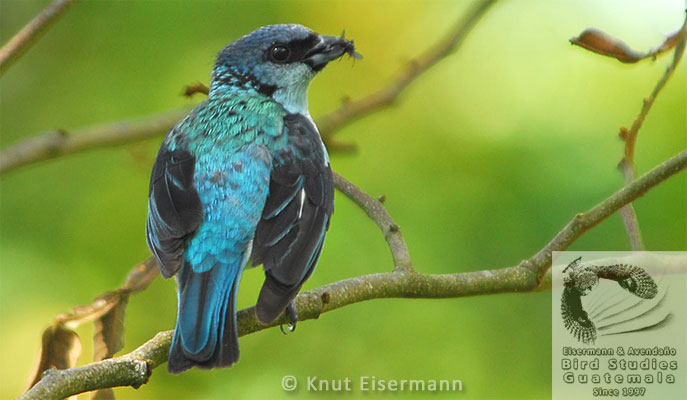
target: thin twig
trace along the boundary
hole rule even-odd
[[[355,185],[334,171],[334,181],[336,188],[347,196],[366,212],[369,217],[378,225],[384,235],[392,255],[394,263],[395,271],[404,272],[415,272],[407,246],[401,233],[400,228],[393,220],[381,202],[367,194]]]
[[[546,277],[552,261],[551,252],[564,250],[584,233],[611,215],[624,205],[636,199],[658,184],[687,167],[687,151],[683,151],[655,168],[586,212],[578,214],[548,244],[532,257],[515,266],[500,269],[442,275],[413,273],[399,271],[366,275],[337,282],[300,294],[297,298],[297,307],[300,321],[316,319],[323,313],[355,303],[378,298],[453,298],[477,295],[511,292],[523,292],[546,289],[552,283]],[[173,332],[167,331],[157,334],[153,339],[131,353],[118,357],[67,370],[50,370],[43,379],[20,398],[24,400],[37,399],[60,399],[67,396],[106,387],[127,386],[138,387],[146,382],[155,367],[163,363],[167,358]],[[288,322],[284,315],[269,326],[260,324],[255,314],[253,306],[237,313],[240,336],[246,335]],[[380,216],[375,212],[367,212],[371,217]]]
[[[632,204],[627,204],[619,212],[630,243],[630,248],[634,251],[641,251],[645,249],[637,215]],[[630,180],[627,178],[626,182]]]
[[[672,62],[654,88],[649,97],[644,99],[642,108],[629,130],[625,127],[621,127],[620,136],[625,143],[624,157],[617,166],[623,173],[627,184],[635,180],[636,176],[636,166],[634,160],[637,139],[639,131],[655,100],[674,72],[682,57],[687,39],[687,15],[680,30],[674,39],[677,44],[675,48]],[[631,203],[621,209],[620,214],[630,241],[631,248],[636,251],[643,250],[644,246],[637,216]]]
[[[35,41],[42,33],[46,31],[53,22],[73,3],[78,0],[55,0],[43,10],[26,25],[11,39],[0,49],[0,75],[4,73],[10,65],[20,57]]]
[[[28,164],[80,151],[124,144],[153,137],[165,132],[188,113],[189,109],[184,108],[142,118],[83,128],[70,132],[63,130],[48,131],[18,142],[5,148],[0,151],[0,174]],[[390,104],[409,84],[441,59],[455,50],[479,19],[496,0],[486,0],[479,3],[449,31],[445,38],[410,65],[406,71],[387,87],[359,100],[347,102],[338,109],[317,119],[317,124],[331,151],[350,151],[354,149],[354,145],[334,141],[328,136],[353,120],[380,110],[386,105]],[[188,86],[186,94],[205,93],[204,85],[198,84]]]
[[[377,111],[393,103],[405,88],[421,75],[441,60],[455,51],[479,20],[497,0],[482,0],[473,6],[435,46],[429,49],[421,56],[411,61],[402,73],[386,87],[358,100],[345,102],[340,108],[328,114],[321,116],[317,121],[320,132],[324,138],[332,135],[343,127],[362,117]]]
[[[634,121],[630,129],[622,128],[620,135],[625,142],[625,155],[621,163],[634,164],[635,145],[639,131],[655,100],[662,89],[673,74],[683,55],[687,36],[687,19],[685,19],[680,35],[681,38],[679,44],[676,46],[672,62],[666,70],[652,91],[649,97],[645,98],[640,112]],[[629,170],[634,172],[634,169]]]

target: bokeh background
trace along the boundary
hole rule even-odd
[[[500,1],[488,12],[459,50],[413,83],[394,106],[356,122],[338,133],[338,139],[358,144],[356,154],[332,154],[332,167],[373,195],[386,195],[388,210],[403,229],[417,269],[430,273],[448,273],[511,266],[537,251],[578,212],[591,207],[624,185],[616,165],[624,149],[617,130],[631,123],[672,56],[628,66],[569,45],[568,40],[589,26],[603,29],[643,51],[656,46],[683,22],[685,4],[681,0]],[[338,34],[345,28],[365,60],[334,62],[317,77],[310,89],[310,110],[315,117],[339,106],[344,97],[358,98],[390,82],[409,60],[439,40],[472,3],[465,1],[79,1],[0,80],[0,142],[2,147],[50,128],[70,129],[188,106],[203,100],[180,96],[186,83],[207,82],[216,53],[228,42],[260,26],[275,23],[302,23],[321,33]],[[462,379],[465,399],[550,398],[550,292],[438,300],[377,300],[353,305],[300,324],[297,332],[284,337],[276,328],[241,338],[242,361],[232,369],[168,375],[164,366],[156,369],[149,383],[138,390],[116,389],[118,399],[179,399],[331,397],[333,393],[284,392],[279,384],[283,375],[358,380],[363,374],[384,379]],[[2,175],[0,201],[0,398],[13,398],[21,394],[38,355],[41,332],[55,316],[120,285],[132,266],[149,256],[144,237],[148,177],[162,134],[158,138],[120,147],[89,151],[33,165]],[[322,259],[305,290],[346,278],[393,268],[383,237],[371,221],[345,197],[337,193],[335,214]],[[636,158],[640,174],[687,147],[687,66],[682,64],[655,104],[640,133]],[[687,180],[682,172],[634,203],[648,250],[687,250]],[[131,298],[126,319],[126,353],[175,323],[175,281],[158,279],[149,289]],[[625,250],[630,247],[617,214],[574,243],[573,250]],[[5,42],[48,2],[0,1],[0,42]],[[257,269],[244,274],[238,305],[253,305],[264,275]],[[91,323],[78,329],[84,348],[80,364],[92,359]],[[403,393],[405,397],[427,397],[429,393]]]

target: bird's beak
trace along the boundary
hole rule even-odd
[[[354,42],[351,40],[346,40],[343,33],[341,37],[319,35],[319,40],[315,46],[307,52],[304,58],[304,62],[312,68],[316,72],[324,68],[328,62],[338,58],[345,54],[357,59],[363,58],[362,56],[355,52]]]

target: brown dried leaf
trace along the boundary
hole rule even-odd
[[[197,93],[202,93],[207,95],[209,92],[209,88],[201,82],[198,82],[193,84],[187,85],[184,91],[184,96],[189,97],[190,97]]]
[[[124,347],[124,318],[126,309],[128,302],[128,294],[119,291],[120,296],[116,305],[98,319],[94,321],[94,361],[99,361],[112,357],[120,350]],[[94,391],[91,398],[95,400],[113,400],[115,397],[112,389],[108,388]]]
[[[634,63],[647,57],[648,54],[634,51],[628,45],[622,41],[609,35],[604,32],[594,28],[588,28],[576,38],[569,39],[572,44],[582,47],[595,53],[615,58],[624,63]]]
[[[91,397],[92,400],[114,400],[115,398],[114,392],[112,388],[107,388],[103,389],[100,389],[94,392],[93,393]]]
[[[140,291],[146,289],[157,276],[159,272],[155,260],[151,257],[133,269],[127,277],[126,281],[122,287],[121,290],[131,293]]]
[[[680,57],[684,48],[685,40],[687,36],[687,16],[681,28],[677,31],[670,35],[660,46],[653,50],[649,52],[649,56],[654,57],[673,48],[676,48],[675,53],[675,60],[678,60]]]
[[[69,313],[62,314],[56,317],[56,325],[63,325],[70,329],[74,329],[83,323],[94,320],[109,312],[111,308],[115,306],[119,301],[121,296],[120,291],[116,291],[112,292],[107,292],[99,296],[90,305],[80,305],[73,308],[73,313],[69,314]]]
[[[124,333],[124,318],[126,309],[128,302],[128,296],[124,294],[113,308],[108,312],[94,322],[94,361],[99,361],[111,357],[117,352],[123,348],[124,344],[123,331]]]
[[[81,352],[81,344],[78,335],[73,331],[61,325],[57,324],[45,329],[42,336],[41,354],[35,370],[30,380],[29,388],[36,384],[41,379],[44,372],[50,368],[63,369],[72,368],[75,364]]]
[[[685,28],[683,27],[682,29],[674,33],[670,36],[656,49],[649,52],[654,55],[667,51],[673,48],[678,45],[681,40],[684,33]]]

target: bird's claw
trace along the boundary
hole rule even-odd
[[[299,318],[297,309],[295,305],[295,301],[291,301],[287,306],[285,310],[285,313],[289,320],[289,322],[287,325],[288,332],[292,332],[295,331],[297,323]],[[282,334],[286,335],[287,333],[284,328],[283,323],[280,327]]]

